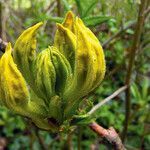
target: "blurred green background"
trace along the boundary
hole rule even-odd
[[[140,0],[0,0],[0,37],[5,41],[9,41],[13,44],[22,31],[27,28],[38,22],[43,21],[44,25],[38,34],[38,52],[53,44],[54,35],[56,30],[56,22],[62,22],[63,18],[68,10],[72,10],[77,15],[81,17],[84,22],[93,32],[98,38],[103,45],[107,66],[107,70],[105,78],[101,85],[90,95],[89,99],[95,104],[102,100],[124,85],[127,72],[127,68],[128,60],[133,40],[134,31],[139,9]],[[14,114],[4,107],[0,107],[0,149],[18,150],[22,149],[29,150],[27,149],[39,150],[47,148],[55,150],[64,149],[64,150],[71,149],[97,150],[102,149],[112,149],[111,145],[95,134],[86,126],[80,126],[72,133],[68,135],[64,134],[59,134],[49,133],[45,131],[40,131],[33,126],[27,119]],[[130,122],[127,134],[127,139],[125,143],[126,148],[130,150],[146,150],[150,149],[150,66],[149,62],[150,58],[150,15],[147,14],[142,33],[139,48],[136,52],[135,63],[133,69],[131,81],[131,111]],[[125,93],[123,92],[107,104],[100,108],[95,115],[98,117],[97,122],[104,127],[108,128],[108,127],[112,126],[121,134],[124,126],[125,110]],[[116,35],[111,41],[107,41],[114,35]],[[124,31],[123,29],[127,27]]]

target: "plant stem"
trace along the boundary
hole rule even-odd
[[[113,144],[113,145],[115,149],[116,150],[126,150],[123,144],[122,143],[122,142],[119,136],[113,127],[111,127],[108,129],[106,129],[99,125],[95,122],[92,123],[88,126],[96,133],[100,136],[103,137],[112,144]]]
[[[66,141],[65,141],[63,146],[62,149],[63,150],[73,150],[72,140],[73,132],[69,132],[71,133],[68,133]]]
[[[135,33],[133,38],[133,42],[130,53],[128,66],[127,69],[127,73],[125,81],[125,83],[128,87],[125,94],[125,111],[126,109],[125,118],[124,127],[122,135],[122,139],[124,143],[126,137],[128,128],[130,115],[131,107],[130,90],[130,85],[132,72],[135,58],[136,52],[139,46],[141,34],[142,32],[144,20],[145,19],[144,12],[146,7],[147,1],[148,0],[142,0],[140,5],[138,19],[135,30]]]
[[[48,146],[45,144],[43,139],[39,133],[39,132],[38,128],[35,128],[35,134],[38,140],[40,145],[43,150],[48,150]]]
[[[7,10],[6,5],[10,3],[9,2],[8,0],[3,1],[5,2],[1,1],[0,2],[0,38],[1,36],[3,40],[7,41],[6,34],[6,24],[8,17],[8,15],[6,10],[6,8]]]

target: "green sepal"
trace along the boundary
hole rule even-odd
[[[56,74],[55,69],[52,62],[52,58],[50,48],[46,48],[48,49],[44,50],[40,53],[39,53],[34,62],[32,67],[33,79],[34,80],[33,85],[34,85],[32,89],[33,89],[36,94],[37,95],[44,100],[45,100],[45,104],[48,105],[51,98],[51,97],[55,95],[55,90]]]
[[[71,67],[68,61],[65,57],[65,56],[60,53],[55,47],[48,47],[51,49],[52,57],[52,62],[56,72],[56,77],[55,88],[55,92],[60,95],[62,96],[62,94],[65,88],[66,88],[67,82],[68,84],[71,80],[72,74]]]
[[[91,123],[97,119],[92,116],[87,114],[84,115],[75,115],[71,121],[71,125],[87,125]]]
[[[49,108],[50,112],[49,117],[53,119],[55,119],[56,123],[57,124],[58,124],[62,123],[63,115],[62,100],[59,96],[55,96],[53,97],[52,97],[49,103]]]

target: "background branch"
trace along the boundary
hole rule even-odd
[[[141,34],[143,29],[143,25],[145,17],[144,13],[147,6],[146,7],[147,1],[148,0],[142,0],[140,5],[138,19],[136,26],[135,33],[133,39],[133,44],[130,51],[128,67],[127,68],[127,73],[125,81],[125,83],[128,87],[126,91],[126,95],[125,96],[126,100],[125,103],[126,101],[125,108],[126,111],[125,116],[125,120],[124,127],[122,135],[122,139],[124,142],[127,134],[127,133],[129,121],[130,115],[131,106],[130,91],[130,86],[129,86],[131,81],[131,77],[134,63],[136,52],[139,46]]]
[[[111,95],[100,102],[91,109],[88,113],[90,116],[92,114],[103,105],[111,100],[122,92],[126,90],[127,88],[126,84],[125,86],[124,86],[120,88]]]
[[[60,17],[61,15],[61,1],[59,0],[57,0],[57,16]]]
[[[112,36],[102,44],[103,49],[104,48],[107,48],[107,44],[108,46],[112,40],[113,40],[122,34],[123,32],[132,27],[135,26],[136,22],[137,21],[134,21],[132,22],[126,26],[125,27],[121,27],[121,28],[117,33]]]

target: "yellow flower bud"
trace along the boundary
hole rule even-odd
[[[97,87],[103,79],[105,72],[105,61],[102,48],[98,40],[95,36],[83,23],[78,17],[74,17],[73,13],[69,11],[63,24],[57,24],[57,29],[54,42],[54,46],[49,47],[38,54],[36,51],[36,32],[42,24],[41,22],[25,30],[16,41],[13,52],[13,58],[12,55],[11,44],[8,44],[6,51],[0,59],[0,99],[4,105],[14,112],[27,117],[31,119],[38,127],[43,129],[57,131],[64,122],[69,121],[75,115],[80,102],[82,98]]]
[[[46,108],[40,104],[37,104],[36,101],[35,97],[32,97],[29,92],[26,82],[21,73],[18,69],[16,64],[15,64],[11,55],[12,51],[11,44],[9,43],[6,48],[6,50],[3,56],[1,57],[0,62],[0,99],[4,105],[10,109],[11,110],[21,115],[26,116],[33,119],[33,120],[36,124],[38,126],[41,128],[47,129],[51,129],[52,128],[50,124],[46,121],[44,119],[47,115]]]
[[[73,16],[72,12],[68,12],[68,13],[65,20],[63,24],[58,24],[58,29],[56,33],[54,46],[65,56],[70,63],[72,70],[73,76],[70,82],[69,81],[66,90],[65,88],[64,96],[63,94],[64,99],[68,101],[67,104],[66,108],[65,113],[66,116],[71,115],[70,111],[74,111],[78,105],[79,102],[82,97],[86,95],[98,86],[104,77],[105,71],[105,61],[104,57],[103,50],[98,40],[92,32],[83,24],[82,20],[77,17]]]

